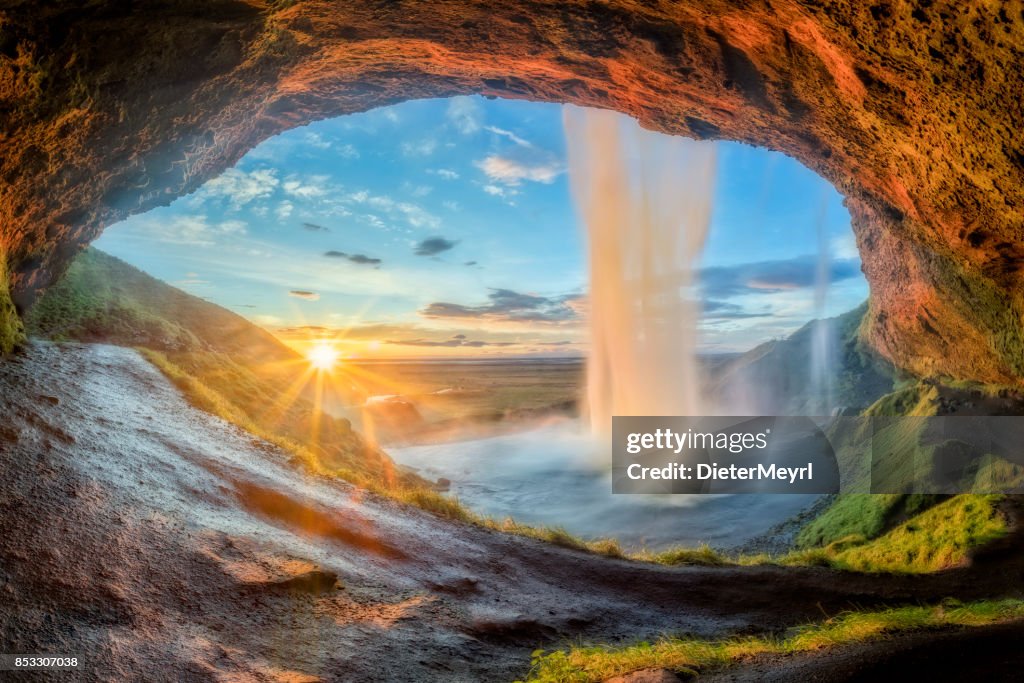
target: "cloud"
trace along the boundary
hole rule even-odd
[[[510,186],[519,186],[523,180],[545,184],[551,184],[565,169],[564,164],[552,155],[546,152],[541,153],[494,155],[489,156],[476,164],[490,180]],[[485,186],[485,191],[489,191],[493,194],[499,194],[489,189]]]
[[[455,180],[461,177],[459,173],[450,169],[442,168],[440,169],[433,170],[429,172],[440,177],[446,180]]]
[[[382,260],[378,258],[374,258],[361,254],[348,254],[345,252],[335,250],[324,252],[324,257],[345,259],[353,263],[364,265],[378,265],[382,263]]]
[[[303,222],[302,227],[306,230],[312,232],[330,232],[329,228],[325,226],[319,224],[308,222]]]
[[[243,235],[247,234],[247,225],[244,221],[232,219],[229,219],[221,222],[215,226],[215,229],[222,234],[229,235]]]
[[[454,319],[474,319],[501,322],[527,322],[562,323],[579,320],[578,309],[576,305],[579,295],[567,295],[556,297],[548,297],[522,293],[506,289],[492,289],[488,295],[488,303],[475,306],[469,306],[446,302],[433,302],[420,310],[419,314],[427,318]]]
[[[509,188],[505,188],[492,184],[487,184],[483,186],[483,191],[490,195],[505,198],[509,198],[520,194],[517,190]]]
[[[757,312],[749,312],[740,305],[729,302],[713,300],[706,300],[701,304],[703,320],[707,321],[711,320],[715,321],[734,320],[764,317],[769,317],[773,314],[769,311]]]
[[[477,265],[477,261],[473,260],[474,261],[468,261],[464,262],[464,265],[467,266],[473,266]]]
[[[282,188],[286,194],[301,199],[313,199],[322,197],[328,194],[327,183],[329,179],[327,176],[318,175],[308,177],[305,181],[295,178],[289,178],[282,184]]]
[[[485,130],[500,136],[505,137],[517,145],[528,148],[532,148],[533,144],[510,131],[493,126],[486,126]]]
[[[789,259],[757,262],[727,266],[704,268],[698,273],[698,280],[706,299],[717,300],[742,294],[761,293],[773,293],[815,286],[818,276],[818,260],[812,254]],[[833,283],[857,277],[860,273],[860,260],[855,258],[836,259],[828,264],[827,283]]]
[[[450,99],[446,112],[446,118],[455,129],[464,135],[472,135],[480,130],[483,116],[481,107],[474,98],[466,96],[458,96]]]
[[[416,204],[409,202],[397,201],[387,196],[372,194],[365,189],[347,194],[341,198],[342,202],[352,206],[364,206],[379,210],[393,219],[398,218],[404,219],[409,225],[415,228],[438,228],[441,223],[440,219]],[[375,227],[384,228],[384,223],[376,216],[372,214],[364,214],[363,218],[370,221]]]
[[[247,234],[247,225],[244,221],[231,219],[222,221],[218,223],[210,223],[208,217],[204,215],[180,215],[153,225],[146,230],[148,234],[155,235],[157,240],[161,242],[195,246],[212,246],[222,237],[234,237]]]
[[[440,237],[432,237],[419,242],[414,249],[414,254],[422,256],[433,256],[449,250],[456,246],[457,242]]]
[[[516,342],[506,342],[475,340],[468,340],[464,334],[457,334],[447,339],[441,340],[434,340],[418,338],[416,339],[394,340],[387,340],[386,343],[390,345],[398,345],[424,347],[445,347],[449,348],[466,347],[472,348],[493,347],[502,347],[515,346]]]
[[[202,191],[205,196],[218,196],[226,198],[235,209],[240,208],[258,199],[263,199],[270,196],[280,184],[274,169],[258,169],[247,173],[238,169],[232,168],[205,184]]]
[[[330,149],[332,147],[332,143],[324,138],[321,134],[313,132],[307,132],[303,138],[306,145],[322,150]]]
[[[289,296],[306,300],[311,301],[315,301],[321,297],[318,293],[306,290],[289,290]]]
[[[433,138],[426,138],[418,141],[411,141],[405,142],[400,145],[400,149],[404,155],[412,157],[417,156],[430,156],[435,152],[438,146],[438,141]]]
[[[294,209],[294,204],[288,200],[283,200],[275,210],[275,214],[279,220],[285,220],[290,217]]]
[[[415,197],[420,198],[427,196],[433,191],[433,187],[428,185],[414,185],[407,182],[402,185],[403,190]]]
[[[351,144],[348,143],[335,148],[336,153],[343,158],[348,159],[357,159],[361,156],[359,151]]]

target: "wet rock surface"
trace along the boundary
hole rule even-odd
[[[1019,384],[1024,374],[1024,287],[1024,151],[1019,134],[1024,95],[1019,65],[1024,57],[1024,17],[1016,5],[964,3],[953,0],[866,3],[789,0],[662,2],[535,0],[524,4],[461,0],[421,2],[202,0],[136,5],[88,0],[44,4],[7,0],[0,3],[0,234],[14,302],[22,310],[60,273],[74,253],[111,223],[194,190],[268,136],[303,123],[411,99],[471,93],[615,108],[664,133],[737,140],[788,153],[822,175],[846,195],[873,297],[866,337],[897,365],[917,374]],[[9,307],[0,295],[0,343],[18,332]]]
[[[922,577],[862,576],[808,568],[667,568],[599,557],[439,519],[356,490],[340,481],[308,477],[287,465],[287,455],[190,406],[162,376],[133,351],[112,346],[33,344],[24,355],[0,365],[0,471],[0,647],[0,651],[79,653],[86,659],[80,680],[211,680],[234,676],[248,680],[423,681],[509,680],[525,675],[532,649],[574,642],[615,642],[649,639],[666,632],[706,636],[777,631],[855,606],[1020,594],[1024,576],[1019,529],[969,567]]]

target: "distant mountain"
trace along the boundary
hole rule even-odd
[[[712,374],[712,396],[732,413],[775,415],[818,415],[840,410],[848,414],[858,413],[892,390],[896,371],[891,365],[862,343],[858,331],[868,307],[866,303],[837,317],[809,322],[787,338],[767,342],[718,366]],[[813,366],[816,358],[825,367],[818,380]]]
[[[353,430],[348,420],[325,414],[301,393],[296,394],[296,382],[309,369],[305,359],[265,330],[226,309],[184,292],[92,247],[77,256],[62,279],[49,289],[28,313],[25,324],[29,335],[56,340],[106,343],[138,348],[185,393],[192,403],[294,453],[298,459],[317,471],[337,474],[363,485],[385,488],[423,485],[425,481],[394,464],[388,456]]]

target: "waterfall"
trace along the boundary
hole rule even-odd
[[[810,388],[807,414],[813,416],[829,416],[835,407],[833,379],[835,360],[835,332],[832,325],[826,320],[826,297],[830,282],[831,268],[830,247],[827,228],[827,201],[823,196],[816,225],[818,249],[815,277],[814,308],[815,318],[812,331],[810,367]]]
[[[586,228],[590,274],[589,307],[590,349],[587,367],[586,412],[595,433],[609,433],[612,415],[701,415],[701,377],[696,351],[700,312],[693,286],[693,267],[703,247],[709,224],[715,180],[716,144],[644,131],[634,120],[617,113],[566,106],[564,115],[570,179],[577,208]]]

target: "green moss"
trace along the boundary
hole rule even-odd
[[[723,668],[757,655],[790,655],[876,640],[895,634],[927,629],[979,626],[1024,619],[1024,602],[1015,598],[962,604],[952,600],[933,606],[913,606],[874,611],[850,611],[816,624],[811,624],[794,629],[783,638],[761,637],[738,637],[721,640],[667,637],[654,643],[646,642],[623,646],[579,646],[552,652],[534,651],[528,680],[546,683],[594,683],[644,669],[668,669],[689,677],[705,671]]]

